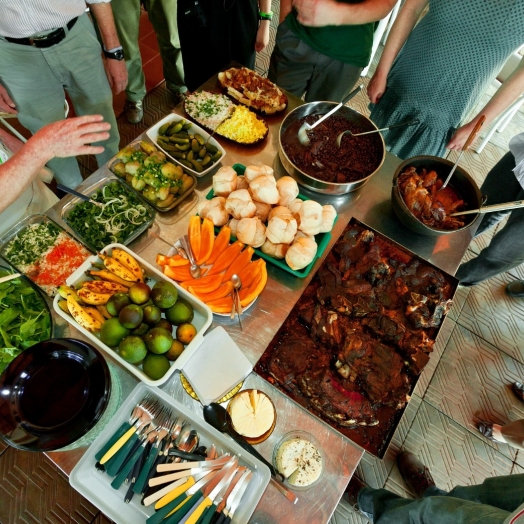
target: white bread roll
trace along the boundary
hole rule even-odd
[[[322,206],[318,203],[312,200],[304,201],[299,211],[299,220],[300,222],[299,229],[308,235],[313,236],[319,233],[322,228]]]
[[[292,177],[288,176],[284,176],[278,180],[276,184],[280,197],[277,205],[288,207],[291,202],[295,200],[299,192],[298,184]]]
[[[214,197],[206,203],[199,213],[202,218],[207,218],[211,220],[215,226],[222,226],[226,224],[229,219],[229,215],[225,208],[226,199],[223,197]]]
[[[280,196],[274,178],[263,175],[252,180],[250,183],[249,189],[253,199],[254,200],[268,204],[276,204],[279,200]]]
[[[297,231],[297,222],[291,214],[280,214],[282,215],[273,216],[268,222],[266,231],[266,235],[269,240],[275,244],[283,243],[288,245],[292,242]]]
[[[270,213],[272,208],[270,204],[267,204],[262,202],[254,201],[254,203],[256,207],[256,212],[255,216],[257,216],[263,223],[267,223],[269,213]]]
[[[295,198],[292,202],[291,201],[287,207],[288,207],[290,211],[293,215],[298,215],[299,212],[302,205],[304,201],[298,198]]]
[[[266,229],[264,225],[257,216],[250,218],[243,218],[238,222],[236,230],[237,234],[237,239],[245,244],[256,248],[262,246],[266,239]]]
[[[252,217],[256,214],[256,208],[247,189],[241,189],[241,190],[237,190],[231,193],[226,200],[225,207],[227,212],[237,219]]]
[[[215,196],[220,196],[227,197],[229,194],[237,189],[237,181],[238,177],[236,171],[230,166],[222,166],[213,177],[213,189]]]
[[[282,206],[277,206],[273,208],[272,208],[270,212],[269,211],[268,220],[270,220],[275,216],[283,215],[287,215],[291,214],[290,210],[286,207]]]
[[[274,178],[274,173],[272,168],[268,166],[262,165],[251,165],[246,167],[244,175],[245,179],[251,184],[252,181],[259,176],[264,175],[268,175]]]
[[[236,189],[247,189],[249,188],[249,184],[247,180],[244,176],[238,176],[237,179],[237,185]]]
[[[283,259],[285,256],[289,248],[289,244],[275,244],[268,239],[267,238],[261,248],[262,252],[271,256],[278,259]]]
[[[291,245],[286,254],[285,259],[290,268],[294,270],[298,270],[302,269],[311,263],[315,256],[317,251],[317,245],[315,241],[309,238],[300,238]]]
[[[294,238],[293,242],[295,242],[300,238],[310,238],[311,240],[315,240],[313,236],[308,235],[303,232],[299,230],[298,230]]]
[[[322,208],[322,225],[321,232],[326,233],[331,231],[333,227],[335,219],[336,219],[337,213],[335,209],[332,205],[324,205]]]
[[[237,236],[237,228],[239,220],[234,218],[231,218],[227,224],[231,230],[231,235],[235,237]]]

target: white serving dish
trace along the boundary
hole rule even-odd
[[[191,173],[197,177],[201,177],[205,175],[215,167],[222,162],[226,154],[225,149],[212,137],[210,138],[209,143],[215,146],[222,154],[221,158],[216,162],[212,164],[201,172],[200,173],[180,163],[178,159],[172,157],[168,151],[164,150],[158,142],[158,131],[160,127],[166,123],[183,120],[191,123],[191,127],[187,130],[191,134],[197,133],[203,137],[206,141],[211,135],[201,127],[187,119],[173,113],[168,115],[146,131],[146,134],[150,140],[174,162],[182,167],[186,171]]]
[[[214,443],[216,447],[239,457],[239,464],[250,468],[254,473],[240,504],[235,512],[232,524],[246,524],[254,511],[270,480],[269,468],[243,449],[229,437],[219,432],[175,400],[158,388],[152,388],[139,383],[132,392],[103,431],[89,448],[71,472],[69,479],[71,486],[117,524],[143,524],[154,512],[154,504],[147,507],[140,504],[140,497],[134,496],[130,503],[125,504],[124,499],[128,486],[124,483],[117,491],[110,486],[113,478],[95,468],[95,455],[123,423],[128,420],[133,407],[148,394],[158,397],[164,405],[172,407],[173,417],[177,416],[191,422],[192,428],[198,432],[201,444],[207,447]]]
[[[148,263],[124,245],[116,243],[106,246],[103,251],[110,253],[113,247],[119,248],[131,254],[145,271],[150,280],[149,284],[153,284],[160,280],[165,280],[173,283],[177,289],[179,296],[191,304],[194,310],[194,317],[192,322],[197,330],[197,335],[186,347],[181,355],[172,363],[170,368],[163,377],[157,380],[150,379],[138,366],[128,363],[106,344],[102,343],[97,335],[88,331],[77,323],[73,318],[62,310],[58,304],[61,298],[58,294],[55,298],[53,303],[54,311],[76,328],[101,349],[112,357],[131,373],[147,384],[153,386],[158,386],[166,382],[177,369],[181,369],[202,342],[205,333],[212,321],[212,313],[208,306],[185,290]],[[91,279],[85,274],[86,270],[90,269],[93,263],[102,263],[101,259],[97,256],[90,256],[66,281],[67,285],[74,286],[79,283]]]

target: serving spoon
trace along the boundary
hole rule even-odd
[[[336,143],[339,149],[341,147],[341,143],[342,137],[346,134],[355,137],[376,133],[395,128],[406,126],[410,126],[415,125],[419,123],[418,118],[413,120],[409,120],[401,123],[388,126],[384,128],[372,130],[371,131],[363,132],[355,134],[348,130],[342,132],[337,136]]]
[[[75,196],[79,198],[84,201],[89,202],[93,204],[98,207],[104,207],[103,204],[92,199],[92,198],[64,185],[60,184],[57,184],[57,189],[58,189]]]
[[[189,270],[190,274],[193,279],[199,279],[201,276],[201,269],[197,264],[187,235],[180,238],[180,242],[190,261],[190,266]]]
[[[365,84],[361,84],[337,105],[327,113],[321,117],[321,118],[311,125],[306,122],[304,122],[298,131],[298,139],[301,144],[305,146],[310,146],[310,141],[307,132],[313,129],[336,112],[351,99],[359,93],[363,88]]]
[[[242,308],[239,297],[239,290],[242,284],[240,277],[236,274],[232,274],[231,281],[233,285],[233,299],[235,303],[236,312],[237,312],[240,329],[243,330],[241,319],[241,314],[243,313]]]

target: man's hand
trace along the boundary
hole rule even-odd
[[[56,157],[63,158],[73,156],[93,154],[99,154],[104,151],[104,147],[100,146],[93,146],[88,144],[109,139],[109,134],[110,124],[103,121],[103,115],[88,115],[62,120],[48,125],[39,130],[27,144],[33,143],[34,147],[46,152],[49,159]]]
[[[128,82],[128,76],[125,61],[123,60],[119,61],[114,59],[104,59],[104,65],[107,77],[111,88],[114,94],[117,94],[125,90]]]
[[[367,88],[367,93],[371,103],[376,104],[382,97],[386,91],[386,87],[387,75],[385,76],[381,75],[378,71],[372,76]]]
[[[4,86],[0,84],[0,111],[12,114],[17,114],[17,112],[15,104],[7,92]]]
[[[265,49],[269,42],[269,29],[270,25],[269,21],[261,21],[261,22],[257,31],[255,46],[256,52],[260,52]]]
[[[297,18],[298,22],[305,26],[312,26],[317,27],[329,25],[340,25],[341,23],[339,13],[339,4],[332,0],[293,0],[293,6],[297,12]]]

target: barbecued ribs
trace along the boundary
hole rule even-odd
[[[326,259],[284,324],[269,357],[264,356],[259,366],[266,370],[276,384],[328,419],[345,428],[368,427],[380,424],[377,414],[384,406],[398,411],[407,403],[414,379],[423,369],[433,348],[435,332],[451,305],[452,285],[440,271],[410,256],[392,244],[376,238],[372,232],[355,225],[349,225]]]

